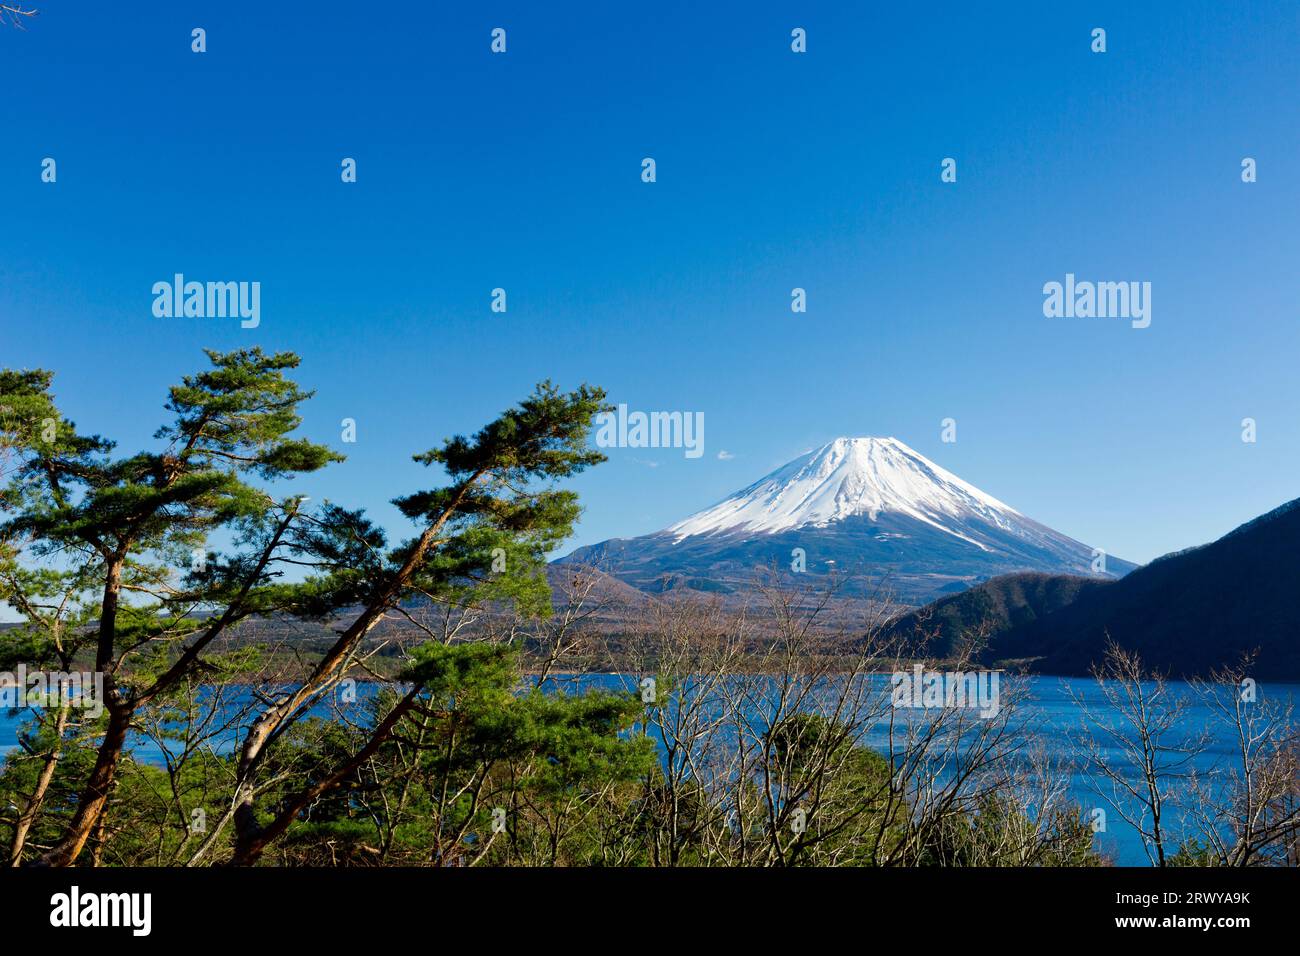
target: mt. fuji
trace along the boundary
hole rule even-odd
[[[656,533],[631,539],[615,539],[578,550],[561,561],[593,564],[643,591],[659,591],[682,586],[709,591],[737,592],[751,585],[758,569],[772,567],[788,572],[801,558],[809,575],[840,574],[845,592],[859,596],[885,592],[893,600],[917,604],[1006,572],[1037,571],[1115,578],[1135,568],[1134,564],[1106,555],[1103,572],[1093,572],[1094,549],[1034,521],[935,464],[896,438],[840,438],[796,459],[718,503]]]

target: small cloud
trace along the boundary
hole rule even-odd
[[[660,463],[657,461],[638,458],[633,457],[628,459],[633,463],[650,468],[658,468]]]
[[[724,449],[718,452],[717,457],[718,460],[730,460],[734,458],[734,454]]]

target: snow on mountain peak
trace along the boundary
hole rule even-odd
[[[772,533],[808,526],[820,526],[849,517],[864,515],[873,521],[882,513],[906,515],[984,548],[952,525],[953,521],[973,518],[1009,529],[1025,520],[1018,512],[938,466],[896,438],[842,437],[794,460],[719,503],[664,530],[679,541],[688,536],[725,531]]]

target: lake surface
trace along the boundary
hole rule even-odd
[[[1040,677],[1016,678],[1016,686],[1027,695],[1016,703],[1014,725],[1024,725],[1041,742],[1046,754],[1066,765],[1080,758],[1076,742],[1082,735],[1093,736],[1074,697],[1082,699],[1097,715],[1119,723],[1094,679]],[[1106,831],[1095,834],[1095,846],[1123,865],[1144,866],[1149,863],[1139,833],[1122,819],[1112,805],[1113,796],[1108,785],[1100,792],[1086,774],[1076,769],[1069,772],[1069,797],[1083,808],[1103,808],[1106,812]],[[1235,743],[1231,729],[1215,722],[1209,707],[1185,684],[1171,681],[1172,692],[1186,697],[1188,706],[1178,736],[1208,732],[1210,741],[1193,766],[1203,774],[1232,760]],[[22,712],[0,711],[0,753],[7,753],[17,745],[17,733],[25,718]],[[575,686],[636,689],[636,677],[605,674],[583,676],[572,680]],[[1259,684],[1258,701],[1300,701],[1300,684]],[[132,745],[138,760],[161,764],[164,758],[157,744],[137,737]],[[863,742],[882,751],[888,746],[884,727],[871,729]],[[233,751],[240,736],[237,728],[222,737],[218,750]],[[1102,749],[1110,767],[1124,765],[1119,746]],[[361,702],[376,691],[376,685],[361,684],[357,689]],[[329,716],[332,705],[322,705],[314,712],[319,716]],[[360,710],[362,703],[352,705]]]

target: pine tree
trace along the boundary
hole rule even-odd
[[[103,676],[107,722],[94,765],[63,838],[41,858],[51,866],[74,863],[100,821],[136,711],[170,689],[194,668],[203,649],[228,627],[259,608],[247,599],[270,580],[270,559],[298,509],[295,499],[278,501],[253,478],[267,483],[316,470],[341,457],[322,446],[289,436],[299,426],[298,405],[310,397],[284,375],[299,363],[292,353],[266,355],[259,349],[207,353],[212,367],[172,387],[166,407],[175,417],[155,434],[164,447],[119,457],[112,441],[82,434],[55,406],[51,373],[44,371],[0,372],[0,432],[17,462],[0,502],[7,519],[0,529],[6,547],[80,563],[79,573],[94,575],[98,612],[92,625],[95,670]],[[221,573],[194,575],[188,588],[174,588],[177,564],[205,565],[193,557],[213,530],[235,526],[279,528],[255,559],[235,562]],[[205,618],[193,612],[221,600],[224,612]],[[184,642],[185,648],[167,658],[158,652]],[[169,665],[154,670],[150,663],[165,659]],[[123,599],[128,593],[140,596],[135,603]]]
[[[235,825],[235,864],[253,863],[311,801],[337,787],[380,746],[425,690],[417,667],[410,688],[357,752],[267,809],[257,804],[263,765],[280,736],[345,678],[365,637],[385,616],[417,600],[461,603],[509,601],[537,615],[550,612],[545,555],[570,532],[579,512],[576,495],[553,484],[605,458],[587,446],[591,420],[604,406],[604,392],[587,386],[565,394],[548,382],[472,437],[457,436],[414,459],[443,470],[445,485],[395,499],[402,513],[421,527],[419,535],[394,547],[364,515],[327,502],[308,510],[301,496],[273,497],[274,484],[342,459],[328,448],[295,437],[299,405],[311,396],[284,375],[299,364],[296,355],[250,349],[209,354],[212,367],[172,387],[167,407],[174,417],[155,436],[163,447],[122,457],[108,439],[81,434],[56,408],[50,372],[0,372],[0,445],[14,461],[0,500],[0,568],[9,567],[7,600],[12,604],[37,591],[23,563],[45,559],[93,590],[88,626],[79,630],[103,676],[107,714],[96,758],[62,837],[40,860],[47,865],[74,863],[101,823],[134,719],[141,708],[163,698],[204,667],[204,650],[246,618],[278,615],[328,621],[344,609],[360,609],[299,685],[273,695],[246,733],[236,761],[235,800],[205,840],[200,856],[215,846],[228,822]],[[229,531],[237,543],[227,555],[206,552],[207,537],[219,529]],[[289,566],[309,569],[305,580],[285,580]]]
[[[528,399],[504,413],[472,437],[456,436],[414,458],[419,463],[444,469],[447,484],[395,499],[402,514],[424,526],[418,537],[399,545],[381,561],[376,558],[383,538],[357,514],[338,517],[325,531],[328,536],[353,527],[371,538],[363,608],[300,686],[278,697],[252,725],[242,746],[237,775],[235,865],[254,864],[270,841],[282,835],[305,806],[344,783],[361,764],[375,754],[400,721],[416,706],[425,690],[426,678],[418,667],[409,673],[410,687],[355,754],[265,814],[260,814],[257,799],[259,774],[270,744],[294,719],[337,684],[367,633],[390,611],[413,599],[467,602],[507,598],[543,616],[551,611],[544,571],[546,553],[570,533],[579,512],[576,494],[552,485],[605,459],[587,445],[593,417],[605,408],[603,391],[585,385],[567,395],[544,381]],[[333,553],[334,543],[307,540],[304,548],[318,554]],[[318,579],[327,593],[331,590],[331,576]],[[341,565],[333,574],[347,573]]]

